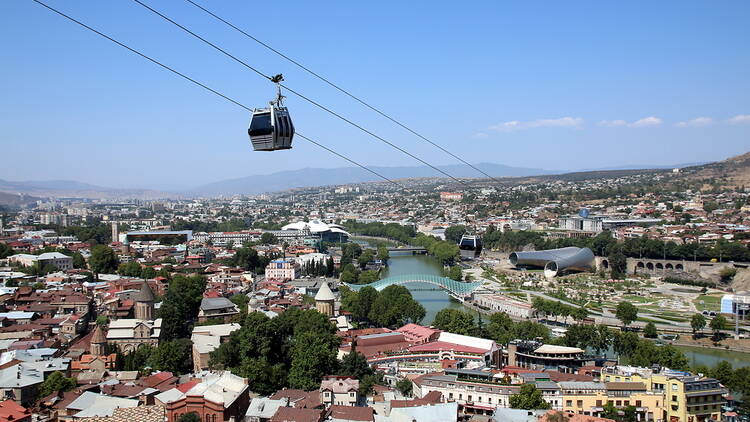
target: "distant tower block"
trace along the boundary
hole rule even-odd
[[[324,282],[315,297],[316,306],[316,310],[321,313],[329,317],[329,318],[334,316],[334,309],[335,297],[329,286],[327,282]]]
[[[114,221],[116,222],[112,222],[112,242],[118,242],[119,240],[119,227],[118,222]]]

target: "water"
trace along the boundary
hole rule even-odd
[[[450,308],[466,310],[464,306],[457,302],[451,301],[448,294],[432,285],[421,283],[411,283],[404,286],[412,290],[412,296],[426,309],[426,315],[422,322],[425,326],[431,324],[435,316],[441,309]],[[684,346],[675,346],[686,355],[691,365],[705,365],[710,368],[725,360],[729,362],[736,368],[750,366],[750,353],[745,353],[726,350]],[[395,252],[388,262],[389,265],[383,277],[407,274],[419,274],[442,275],[442,265],[432,257],[424,255],[408,255],[398,256]],[[356,241],[364,246],[370,245],[367,240],[357,239]]]
[[[412,290],[412,296],[426,309],[426,316],[421,323],[429,325],[433,320],[438,311],[445,308],[465,309],[460,303],[451,301],[448,294],[432,285],[423,283],[408,283],[405,287],[417,290]],[[442,275],[442,265],[435,259],[429,256],[421,255],[413,255],[399,256],[393,255],[388,262],[388,267],[383,277],[408,274],[419,274]]]
[[[690,365],[704,365],[710,368],[715,366],[722,361],[728,361],[735,368],[750,366],[750,353],[746,353],[728,350],[686,346],[674,346],[687,356]]]

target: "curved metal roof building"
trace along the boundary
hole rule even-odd
[[[544,268],[545,277],[553,277],[563,272],[572,271],[587,271],[594,267],[594,255],[589,248],[566,247],[564,248],[526,252],[514,252],[510,254],[509,259],[514,266],[527,266]]]

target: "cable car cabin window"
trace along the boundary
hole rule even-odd
[[[257,114],[252,117],[251,124],[248,132],[250,136],[256,136],[267,135],[273,133],[273,129],[271,121],[271,113],[269,112],[267,113]]]
[[[459,247],[460,249],[471,250],[472,250],[476,248],[475,241],[471,239],[464,239],[461,243]]]

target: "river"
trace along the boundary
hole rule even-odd
[[[435,316],[441,309],[448,308],[465,309],[460,303],[450,300],[449,295],[442,290],[432,285],[421,283],[410,283],[404,286],[410,289],[415,300],[422,304],[426,311],[426,315],[422,323],[429,325],[433,321]],[[408,274],[419,274],[442,275],[442,267],[439,262],[430,256],[422,255],[414,255],[398,256],[395,254],[389,259],[387,270],[383,277]]]
[[[432,285],[421,283],[411,283],[405,286],[412,290],[412,296],[425,307],[426,315],[422,323],[428,325],[432,323],[437,312],[444,308],[467,309],[461,304],[451,300],[448,294]],[[400,256],[394,252],[388,262],[388,267],[383,277],[407,274],[419,274],[442,275],[442,266],[437,260],[430,256],[422,255],[404,255]],[[687,356],[691,365],[700,364],[713,367],[719,362],[725,360],[731,363],[736,368],[750,365],[750,353],[737,352],[726,350],[684,346],[675,346]],[[371,244],[367,240],[357,239],[356,242],[365,245]]]

